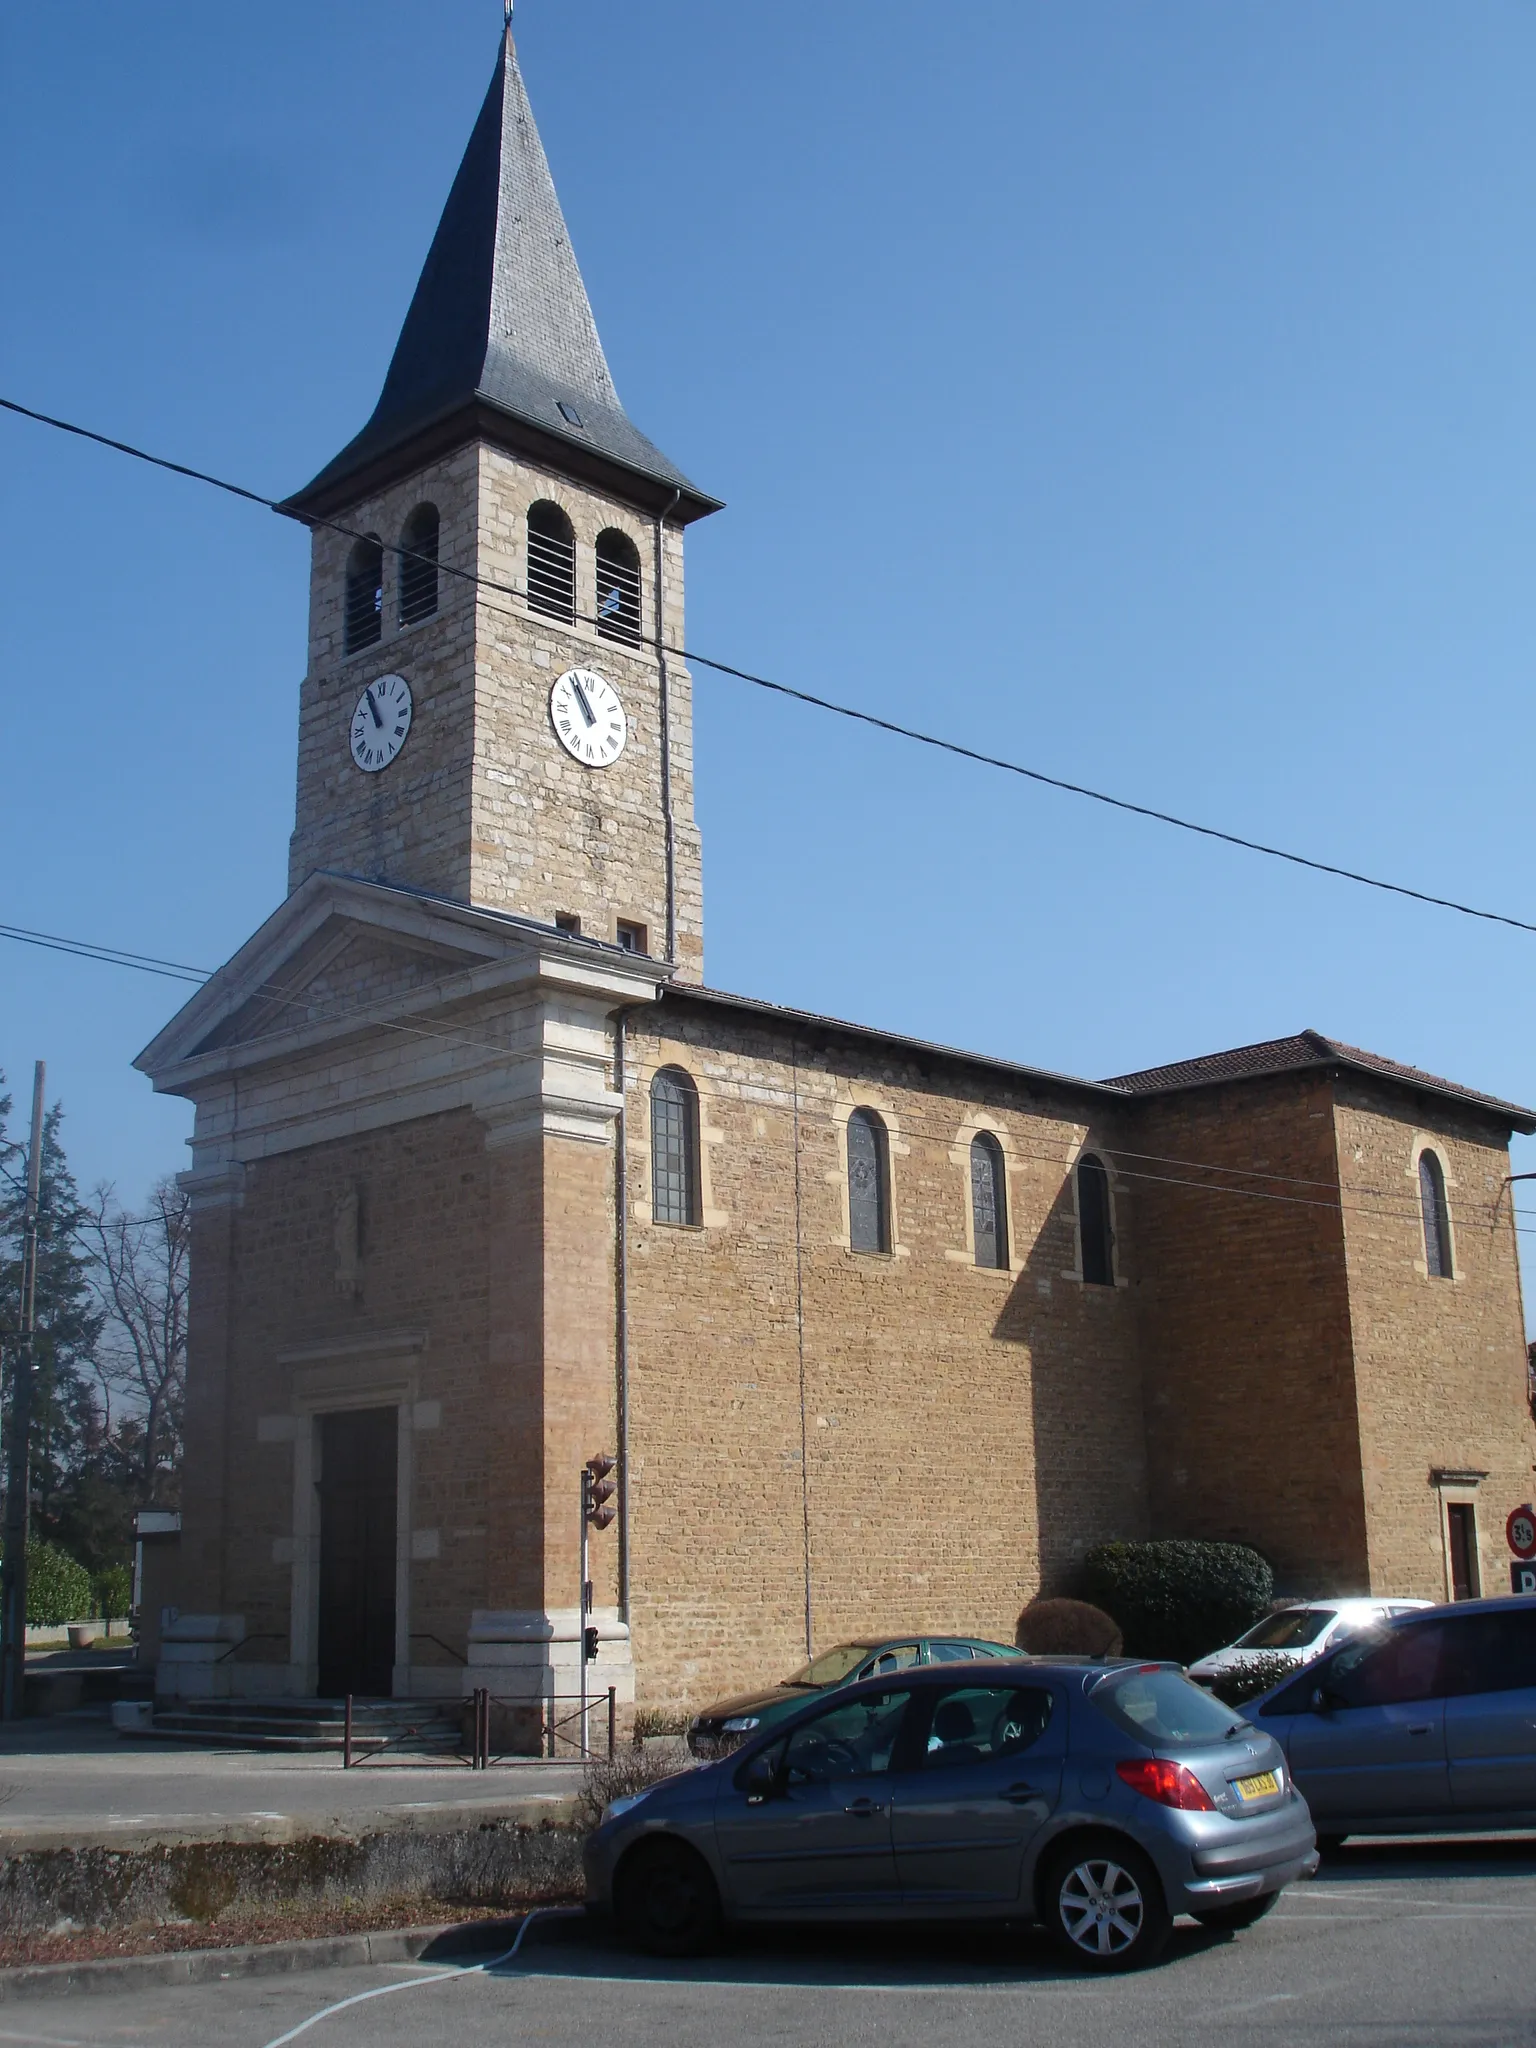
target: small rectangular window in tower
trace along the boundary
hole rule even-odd
[[[554,923],[557,930],[572,935],[581,935],[581,921],[577,914],[566,912],[555,912]]]
[[[645,925],[621,919],[617,921],[616,931],[617,943],[621,949],[631,953],[644,955],[648,953],[648,933]]]
[[[1481,1597],[1474,1504],[1468,1502],[1450,1502],[1446,1508],[1452,1600],[1460,1601]]]

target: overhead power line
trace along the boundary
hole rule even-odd
[[[665,652],[751,686],[907,741],[1141,818],[1297,867],[1434,907],[1534,934],[1535,922],[1352,869],[1132,800],[1032,767],[757,674],[693,649],[668,645]],[[282,504],[251,489],[0,396],[0,408],[273,511],[283,511]],[[392,550],[404,557],[431,561],[441,574],[523,601],[527,593],[510,584],[400,546]],[[331,519],[305,513],[300,523],[322,527],[353,540],[377,538]],[[601,623],[585,614],[575,614],[585,623]]]
[[[0,936],[22,943],[131,968],[165,977],[199,984],[209,978],[209,971],[90,942],[8,925],[0,925]]]
[[[1417,1218],[1419,1205],[1401,1191],[1359,1182],[1348,1187],[1349,1194],[1375,1206],[1343,1200],[1344,1190],[1326,1181],[1254,1167],[1142,1152],[1111,1145],[1117,1179],[1180,1187],[1196,1192],[1354,1214],[1380,1221]],[[249,992],[246,1000],[284,1008],[305,1006],[307,1024],[347,1023],[436,1041],[502,1058],[510,1056],[508,1045],[437,1026],[381,1017],[376,1011],[387,998],[315,1005],[311,990],[268,982]],[[0,924],[0,938],[13,938],[98,962],[201,983],[211,978],[211,972],[77,939]],[[756,1107],[769,1103],[802,1121],[829,1127],[840,1120],[808,1093],[754,1084],[751,1088],[715,1081],[716,1090],[733,1101]],[[1022,1160],[1069,1170],[1081,1148],[1042,1133],[1015,1140]],[[953,1139],[953,1124],[904,1110],[901,1121],[904,1132],[947,1146]],[[1496,1222],[1502,1203],[1459,1203],[1462,1215],[1485,1215]],[[642,1085],[670,1062],[651,1065],[642,1060],[631,1068],[630,1080]],[[1335,1189],[1333,1200],[1319,1200],[1316,1195],[1278,1192],[1283,1188]],[[456,975],[431,984],[438,997],[451,1001]],[[1232,1186],[1233,1179],[1271,1182],[1266,1189]],[[1192,1173],[1221,1176],[1221,1180],[1185,1178]],[[1516,1223],[1517,1234],[1536,1235],[1536,1231]],[[1536,1216],[1536,1211],[1514,1208],[1515,1215]],[[1175,1168],[1176,1172],[1151,1171],[1156,1166]]]

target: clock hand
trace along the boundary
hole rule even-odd
[[[376,727],[382,728],[383,721],[373,696],[372,687],[364,691],[365,698]]]
[[[582,684],[573,678],[573,692],[588,726],[594,726],[597,721]]]

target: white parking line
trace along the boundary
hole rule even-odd
[[[539,1918],[570,1917],[582,1910],[571,1908],[535,1908],[525,1916],[511,1945],[497,1956],[481,1964],[465,1967],[445,1966],[418,1977],[377,1987],[352,1995],[318,2011],[266,2044],[264,2048],[283,2048],[324,2020],[347,2009],[380,1997],[436,1984],[459,1982],[488,1972],[515,1957],[530,1926]]]

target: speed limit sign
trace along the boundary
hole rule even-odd
[[[1528,1503],[1513,1510],[1507,1519],[1506,1530],[1508,1545],[1516,1557],[1526,1561],[1536,1558],[1536,1508]]]

